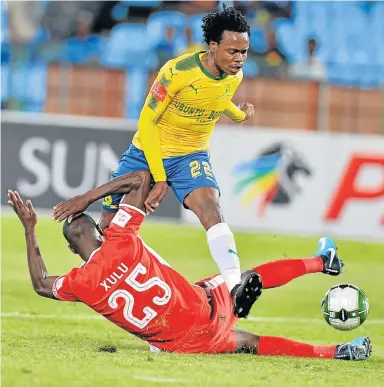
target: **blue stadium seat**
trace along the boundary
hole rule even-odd
[[[0,4],[1,8],[1,44],[8,42],[8,16],[6,8],[4,3],[6,2],[3,0],[1,0]]]
[[[253,78],[258,76],[259,72],[259,67],[256,62],[255,62],[250,59],[248,59],[244,64],[243,68],[243,72],[245,77]]]
[[[189,17],[189,25],[192,31],[192,38],[194,42],[201,43],[203,42],[203,32],[201,28],[202,22],[202,18],[206,15],[204,14],[196,14]]]
[[[10,87],[9,92],[11,97],[17,100],[23,110],[39,112],[43,111],[46,97],[47,81],[47,68],[45,64],[36,62],[25,62],[12,69],[10,76]]]
[[[125,101],[126,107],[125,112],[125,116],[130,119],[138,120],[148,89],[148,70],[144,68],[140,67],[136,67],[131,69],[127,72],[125,92]]]
[[[148,82],[148,71],[152,68],[157,68],[158,64],[157,57],[148,45],[147,31],[144,26],[137,24],[121,24],[113,27],[109,38],[102,47],[100,62],[105,66],[112,67],[123,68],[127,70],[126,87],[125,89],[126,117],[134,119],[138,119],[142,105],[144,101],[147,90]]]
[[[8,100],[9,96],[9,79],[10,81],[9,72],[9,64],[4,62],[2,62],[1,67],[1,102],[2,104]]]
[[[69,38],[65,43],[64,55],[63,59],[69,62],[74,63],[85,63],[93,61],[98,61],[100,56],[101,48],[104,39],[96,35],[90,35],[86,40],[82,40],[76,37]]]
[[[360,76],[361,82],[360,86],[367,88],[376,88],[380,86],[380,71],[379,66],[372,65],[368,65],[366,66],[360,66],[362,67],[359,72]]]
[[[384,65],[384,49],[382,43],[384,39],[384,2],[372,2],[367,6],[361,6],[361,2],[354,2],[296,1],[293,5],[292,20],[279,20],[275,22],[275,28],[279,45],[286,52],[290,62],[300,62],[306,58],[306,40],[313,35],[318,41],[317,57],[329,67],[329,77],[330,81],[344,84],[369,86],[377,83],[379,70],[374,70],[375,66]]]
[[[251,30],[250,45],[252,50],[257,53],[261,53],[265,52],[267,48],[267,43],[266,45],[264,30],[260,28],[254,28]]]
[[[179,12],[175,11],[161,11],[153,13],[149,18],[147,22],[148,42],[151,47],[156,47],[159,43],[165,39],[166,33],[166,29],[171,26],[175,32],[174,36],[176,47],[178,51],[182,49],[186,44],[186,40],[184,34],[185,27],[188,25],[188,18],[183,14]]]
[[[36,33],[36,34],[31,42],[31,44],[39,45],[40,44],[47,42],[49,39],[49,31],[43,28],[39,28]]]
[[[120,2],[116,4],[111,11],[111,15],[113,19],[119,22],[122,21],[128,17],[129,13],[129,7],[122,2]]]
[[[26,84],[27,89],[26,92],[26,111],[41,112],[44,110],[44,104],[46,99],[47,81],[47,66],[42,63],[34,63],[29,67],[29,71]]]
[[[275,25],[276,36],[278,43],[280,49],[284,52],[288,59],[292,63],[296,63],[301,61],[304,57],[303,52],[304,51],[305,39],[300,40],[302,44],[298,44],[298,37],[295,33],[295,26],[291,22],[283,20],[279,20]]]
[[[345,79],[345,66],[335,63],[330,63],[332,64],[328,64],[326,72],[327,72],[327,78],[329,82],[336,84],[344,84],[345,82],[344,77]]]
[[[384,65],[383,65],[379,67],[378,78],[379,76],[379,82],[380,86],[384,87]]]
[[[131,24],[123,23],[112,28],[109,38],[102,46],[101,53],[101,63],[106,66],[124,68],[141,66],[148,68],[155,68],[157,65],[156,58],[148,45],[147,32],[145,27],[139,24]]]
[[[132,6],[149,7],[158,7],[161,5],[162,1],[152,0],[124,0],[120,2],[128,6]]]

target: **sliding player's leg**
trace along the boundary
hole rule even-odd
[[[237,341],[236,353],[249,353],[256,354],[260,356],[283,356],[296,357],[323,358],[345,360],[365,360],[370,356],[372,351],[370,339],[367,337],[360,337],[347,343],[338,345],[316,345],[308,344],[280,337],[270,336],[259,336],[252,333],[236,329],[234,329],[227,341],[229,343],[233,342],[235,336]],[[229,346],[233,348],[233,343]]]
[[[341,274],[343,266],[343,262],[338,258],[336,245],[334,243],[331,239],[324,237],[319,240],[319,247],[315,257],[300,259],[285,259],[273,261],[253,268],[261,277],[262,283],[264,289],[272,288],[282,286],[294,279],[307,274],[322,272],[331,275],[337,275]]]

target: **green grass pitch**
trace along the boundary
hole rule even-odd
[[[348,362],[329,360],[261,357],[250,355],[198,355],[150,354],[147,344],[102,319],[83,305],[43,299],[33,292],[28,273],[23,231],[15,215],[5,214],[2,218],[2,387],[27,386],[33,387],[72,386],[122,387],[131,386],[196,386],[200,387],[253,386],[366,386],[384,386],[384,245],[338,241],[339,253],[346,265],[342,277],[332,277],[321,274],[313,274],[300,278],[281,288],[265,291],[253,309],[251,318],[240,323],[239,327],[260,334],[282,336],[311,343],[338,344],[362,335],[370,335],[373,345],[373,356],[366,362]],[[200,279],[217,272],[206,243],[205,234],[200,228],[149,222],[143,226],[142,237],[174,267],[192,281]],[[362,288],[369,297],[371,310],[367,321],[355,331],[339,332],[327,325],[320,314],[320,303],[326,290],[338,283],[352,283]],[[285,257],[308,257],[316,250],[317,238],[292,237],[277,235],[255,235],[238,233],[236,239],[243,270],[268,261]],[[64,274],[79,263],[79,259],[70,253],[61,234],[61,226],[46,218],[40,218],[37,230],[41,249],[50,275]],[[99,347],[112,346],[117,347],[116,353],[100,352]]]

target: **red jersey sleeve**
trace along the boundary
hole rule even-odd
[[[119,205],[119,209],[111,221],[109,227],[105,230],[104,235],[107,240],[112,237],[119,235],[127,235],[127,233],[131,233],[138,234],[141,226],[143,222],[146,215],[143,211],[133,206],[126,204],[122,203]]]
[[[78,301],[78,298],[76,294],[73,286],[79,271],[79,268],[74,268],[67,274],[63,276],[58,277],[54,282],[52,291],[54,296],[58,299],[62,301]]]

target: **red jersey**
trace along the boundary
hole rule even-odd
[[[162,350],[173,351],[190,336],[203,316],[209,315],[210,309],[205,291],[199,286],[191,284],[182,276],[170,267],[168,263],[142,241],[138,234],[140,226],[145,216],[143,212],[132,206],[122,204],[105,233],[105,241],[100,248],[92,253],[87,263],[83,267],[74,269],[67,274],[57,278],[53,286],[53,292],[56,298],[63,301],[81,301],[113,323]]]

